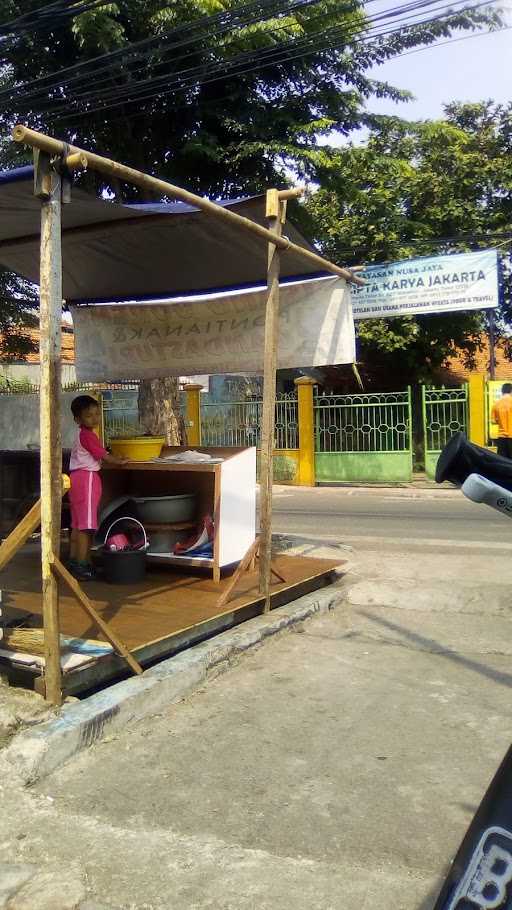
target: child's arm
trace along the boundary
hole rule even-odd
[[[98,461],[113,465],[122,466],[131,460],[124,457],[117,457],[110,454],[101,444],[98,437],[93,430],[82,428],[80,432],[80,444]]]
[[[124,457],[116,457],[106,451],[102,458],[102,462],[109,464],[120,466],[130,463],[131,459]]]

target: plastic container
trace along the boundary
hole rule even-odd
[[[130,517],[121,517],[112,523],[106,533],[103,547],[101,553],[105,580],[112,584],[136,584],[144,579],[146,572],[146,552],[149,546],[145,529],[138,520]],[[108,550],[107,543],[111,530],[120,522],[132,522],[139,526],[143,533],[145,542],[142,548],[134,550]]]
[[[140,436],[142,437],[123,438],[113,439],[110,443],[112,454],[119,457],[126,457],[134,461],[147,461],[159,457],[165,442],[165,437],[150,437]]]
[[[102,560],[105,580],[112,584],[135,584],[144,580],[146,572],[146,553],[142,550],[112,551],[105,549],[102,552]]]
[[[190,529],[176,530],[149,530],[149,550],[151,554],[160,553],[170,555],[173,550],[176,543],[183,541],[190,535]]]
[[[173,496],[155,497],[134,497],[138,517],[142,522],[168,524],[172,523],[187,522],[194,519],[196,504],[196,496],[192,494],[182,494]]]

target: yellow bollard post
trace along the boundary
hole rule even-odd
[[[488,441],[487,437],[486,418],[486,403],[485,399],[486,387],[486,378],[484,373],[471,373],[469,379],[469,438],[471,442],[480,446],[486,446]]]
[[[187,437],[187,444],[190,446],[201,446],[201,427],[200,404],[200,394],[203,386],[199,384],[188,384],[183,387],[186,394],[186,415],[185,422]]]
[[[315,379],[305,376],[295,380],[298,397],[298,420],[299,454],[298,484],[305,486],[315,486],[316,479],[315,474],[314,416],[313,388],[315,384]]]

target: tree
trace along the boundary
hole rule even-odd
[[[373,121],[364,104],[374,95],[399,99],[409,94],[366,75],[373,66],[419,44],[429,44],[458,30],[494,27],[500,23],[500,14],[489,9],[469,8],[416,26],[397,17],[397,33],[386,34],[379,21],[372,23],[359,0],[316,0],[299,5],[288,0],[261,0],[250,22],[245,11],[245,0],[120,0],[100,5],[55,27],[41,41],[41,30],[23,31],[1,45],[5,66],[0,80],[1,120],[5,128],[21,117],[35,127],[81,137],[90,148],[108,149],[112,156],[185,184],[196,191],[223,196],[238,192],[251,192],[283,180],[289,161],[314,176],[317,170],[314,157],[308,162],[307,151],[316,147],[319,135],[335,130],[344,134]],[[26,11],[27,0],[0,0],[0,22]],[[121,52],[114,60],[97,60],[82,71],[66,72],[66,67],[80,65],[108,51]],[[129,50],[133,42],[157,40],[135,52]],[[225,17],[204,26],[204,17],[215,12]],[[238,20],[226,18],[238,11]],[[47,79],[39,87],[34,80]]]
[[[172,378],[148,380],[141,383],[139,388],[138,403],[140,423],[149,435],[160,435],[165,436],[167,445],[180,445],[186,437],[184,421],[180,414],[178,385],[176,380]]]
[[[499,26],[501,19],[496,10],[474,7],[410,26],[398,18],[394,34],[371,22],[359,0],[318,0],[300,5],[277,0],[261,0],[250,20],[244,3],[234,0],[127,0],[93,4],[78,16],[71,10],[54,10],[49,18],[41,18],[39,0],[0,0],[0,22],[4,22],[0,67],[0,132],[5,136],[17,120],[96,149],[213,197],[255,192],[272,185],[285,183],[288,167],[314,180],[324,171],[317,145],[319,136],[334,130],[346,135],[358,127],[375,123],[364,105],[373,95],[402,99],[408,93],[368,76],[369,69],[409,48],[450,36],[455,31]],[[0,166],[9,166],[14,158],[11,143],[0,146]],[[116,186],[116,196],[131,202],[138,196],[132,187]],[[118,53],[115,58],[95,59],[107,53]],[[205,24],[204,16],[218,15]],[[145,40],[141,48],[132,45]]]
[[[26,355],[35,351],[36,347],[28,331],[37,325],[37,311],[38,301],[37,290],[32,285],[9,272],[0,269],[0,356],[3,362],[24,359]]]
[[[307,206],[310,228],[329,257],[351,263],[386,261],[433,254],[500,246],[504,269],[503,303],[499,312],[498,329],[505,338],[512,319],[512,286],[509,254],[512,240],[505,235],[512,230],[512,105],[478,104],[447,104],[443,121],[408,123],[395,118],[381,118],[364,145],[322,151],[322,189],[312,195]],[[431,379],[455,348],[464,350],[469,367],[487,326],[487,316],[481,312],[361,321],[358,325],[361,359],[376,369],[380,382],[386,374],[394,384]]]

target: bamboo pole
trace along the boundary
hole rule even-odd
[[[55,555],[52,560],[52,569],[63,581],[88,615],[102,632],[120,656],[124,658],[134,673],[140,675],[143,673],[142,667],[130,652],[126,646],[115,634],[108,624],[95,609],[91,601],[83,591],[78,583]]]
[[[275,419],[276,377],[279,320],[279,289],[280,255],[278,247],[273,243],[269,243],[268,252],[267,293],[265,321],[263,402],[262,415],[260,465],[260,535],[259,558],[259,592],[265,595],[264,613],[269,612],[270,607],[272,525],[273,449],[274,445]],[[270,230],[273,235],[280,235],[282,228],[286,203],[281,201],[277,190],[268,190],[266,196],[266,214]]]
[[[16,142],[23,143],[48,154],[58,156],[67,151],[74,161],[76,155],[84,155],[89,168],[139,187],[150,192],[170,196],[195,207],[215,217],[219,220],[254,234],[282,251],[290,250],[313,263],[320,269],[325,270],[356,284],[365,284],[363,280],[354,275],[347,269],[337,266],[319,255],[296,244],[247,218],[220,206],[216,203],[167,182],[151,176],[137,170],[72,145],[65,148],[63,142],[28,128],[20,124],[14,127],[12,135]],[[295,191],[280,191],[286,194]],[[291,198],[286,196],[281,199]]]
[[[53,704],[58,706],[62,700],[58,595],[58,585],[51,568],[53,557],[60,553],[60,523],[62,486],[61,393],[61,330],[62,308],[61,215],[61,178],[56,172],[50,172],[49,194],[41,196],[40,300],[40,421],[42,597],[45,650],[45,698]],[[44,166],[40,155],[37,167]],[[49,172],[49,161],[44,162]]]

